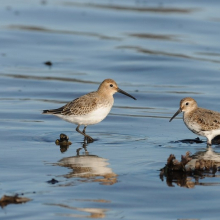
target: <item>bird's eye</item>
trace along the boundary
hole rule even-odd
[[[113,87],[113,84],[110,84],[110,87]]]
[[[188,103],[187,101],[186,105],[190,104]]]

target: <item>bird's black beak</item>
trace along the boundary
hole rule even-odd
[[[170,123],[179,113],[183,112],[182,111],[181,107],[173,116],[169,121]]]
[[[135,101],[136,99],[136,98],[129,94],[119,88],[118,87],[117,92],[118,92],[123,94],[129,97],[134,99]]]

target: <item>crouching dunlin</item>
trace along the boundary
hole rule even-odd
[[[100,85],[97,91],[91,92],[76,99],[57,109],[48,110],[44,110],[42,114],[50,114],[55,115],[69,122],[73,123],[77,125],[76,131],[85,136],[84,140],[88,142],[92,142],[95,140],[85,133],[86,127],[89,125],[96,124],[100,122],[107,116],[111,109],[113,105],[114,101],[113,94],[117,92],[121,93],[132,98],[136,101],[136,98],[127,93],[119,88],[118,88],[117,84],[114,80],[110,79],[105,79]],[[83,131],[79,130],[80,125],[84,125]]]
[[[183,112],[183,120],[185,124],[188,128],[190,130],[196,134],[207,137],[207,145],[211,146],[212,140],[215,136],[220,135],[220,113],[210,110],[198,107],[197,102],[192,98],[188,97],[184,98],[183,98],[180,102],[180,107],[178,111],[177,111],[170,120],[170,123],[174,117],[175,118],[179,113]]]

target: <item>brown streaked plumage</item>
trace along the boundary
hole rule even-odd
[[[188,129],[192,131],[194,133],[199,135],[204,136],[207,138],[207,144],[210,145],[212,140],[215,136],[220,135],[220,113],[215,111],[210,110],[198,107],[197,103],[194,99],[190,97],[185,97],[187,98],[183,98],[180,102],[180,107],[178,111],[177,111],[170,120],[170,123],[174,117],[175,118],[179,113],[183,112],[183,120]]]
[[[95,140],[85,133],[86,126],[98,123],[104,119],[108,114],[113,106],[114,100],[113,95],[117,92],[121,93],[132,98],[136,100],[137,99],[119,88],[117,84],[114,80],[110,79],[105,79],[100,85],[97,91],[91,92],[76,99],[57,109],[48,110],[44,110],[42,114],[50,114],[55,115],[67,121],[78,125],[76,131],[80,133],[85,136],[85,141],[89,142],[93,142]],[[79,130],[80,125],[84,125],[83,131]]]

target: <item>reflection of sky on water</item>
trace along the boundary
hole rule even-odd
[[[218,171],[212,179],[211,174],[202,179],[187,177],[175,182],[168,182],[174,185],[194,187],[190,190],[181,187],[169,187],[158,178],[158,170],[166,164],[166,159],[172,152],[178,158],[187,151],[196,152],[205,152],[206,143],[183,143],[176,140],[197,138],[185,126],[179,117],[171,124],[169,120],[182,98],[190,95],[198,101],[199,106],[219,111],[219,59],[220,55],[219,36],[219,1],[138,1],[129,0],[116,1],[58,0],[50,1],[28,0],[11,1],[0,1],[0,49],[0,99],[1,103],[0,116],[0,136],[2,143],[0,158],[1,172],[1,190],[3,194],[25,193],[33,201],[22,205],[10,205],[0,214],[0,218],[21,219],[29,219],[34,216],[38,219],[59,219],[63,216],[114,219],[199,219],[219,219]],[[75,131],[75,126],[57,118],[41,115],[42,109],[55,108],[84,94],[97,89],[98,84],[106,78],[114,78],[122,89],[138,98],[135,103],[119,94],[115,94],[115,104],[109,116],[99,124],[87,128],[89,133],[98,140],[88,146],[89,155],[81,153],[78,157],[75,151],[83,139]],[[62,131],[68,135],[72,143],[67,150],[62,148],[62,155],[54,142]],[[219,147],[215,145],[212,152],[219,153]],[[53,178],[59,182],[54,184],[47,184]],[[51,68],[45,65],[46,60],[52,62]]]

